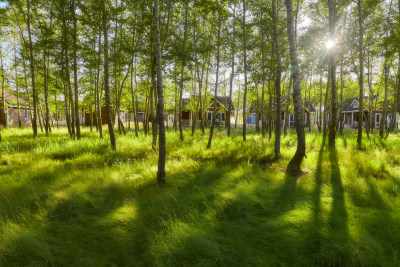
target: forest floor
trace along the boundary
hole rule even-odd
[[[246,143],[242,141],[240,129],[234,130],[233,137],[228,139],[222,129],[217,131],[210,151],[206,149],[207,138],[198,133],[192,138],[188,132],[184,133],[185,141],[180,143],[178,134],[171,132],[167,133],[167,185],[161,189],[156,183],[157,155],[151,149],[151,137],[134,137],[132,131],[126,136],[117,136],[117,151],[112,153],[107,139],[101,140],[85,127],[81,141],[69,140],[66,130],[55,130],[48,139],[42,134],[34,140],[30,129],[3,129],[0,147],[0,266],[251,266],[400,266],[400,137],[397,133],[382,141],[376,134],[363,139],[363,149],[356,149],[356,131],[348,131],[337,139],[337,151],[330,151],[317,133],[307,134],[307,156],[303,165],[304,175],[296,179],[285,174],[284,170],[296,148],[296,137],[294,132],[282,139],[282,161],[273,162],[273,140],[263,139],[251,129]]]

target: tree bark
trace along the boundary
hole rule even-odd
[[[72,0],[71,5],[72,3],[71,9],[73,17],[73,38],[74,64],[74,82],[75,110],[75,114],[76,132],[76,136],[78,140],[81,138],[80,130],[79,109],[79,102],[78,95],[79,97],[78,86],[78,78],[77,67],[78,69],[77,62],[77,23],[75,7],[75,0]]]
[[[290,51],[290,58],[292,70],[293,86],[293,98],[295,118],[296,129],[297,135],[297,147],[296,152],[294,156],[287,166],[287,172],[293,175],[297,175],[302,173],[301,168],[301,164],[305,155],[305,144],[304,121],[304,112],[302,103],[301,90],[301,81],[300,72],[297,54],[297,49],[295,37],[294,22],[293,9],[293,5],[292,0],[285,0],[286,4],[287,16],[287,27],[289,43]]]
[[[43,78],[44,82],[45,102],[45,132],[47,137],[49,134],[49,127],[50,129],[49,120],[49,113],[48,94],[48,79],[47,70],[46,57],[46,53],[44,50],[43,54],[44,68],[44,74]]]
[[[14,50],[14,69],[15,79],[16,91],[17,103],[18,121],[18,125],[20,129],[22,126],[20,111],[19,96],[19,90],[18,75],[17,70],[18,72],[17,54],[16,43],[15,32],[15,28],[13,28],[13,32]],[[4,78],[3,76],[3,80],[4,82]]]
[[[330,75],[331,69],[329,65],[328,70],[328,79],[326,87],[325,98],[324,110],[323,117],[323,136],[324,140],[326,138],[327,130],[327,126],[328,122],[327,121],[328,109],[329,95],[329,91],[331,83],[330,81],[331,77],[331,73]]]
[[[7,126],[7,120],[8,120],[7,116],[7,112],[5,102],[5,80],[4,69],[3,56],[1,46],[0,49],[0,55],[1,65],[1,69],[2,75],[1,73],[2,79],[2,103],[3,121],[3,127],[6,128]]]
[[[151,73],[152,91],[153,95],[151,103],[151,107],[152,125],[152,147],[155,152],[157,149],[157,137],[158,133],[157,116],[157,110],[153,108],[155,107],[153,106],[157,106],[157,88],[156,74],[157,76],[156,69],[156,56],[154,54],[153,58],[153,61],[151,69],[152,75]],[[155,54],[156,50],[154,53]]]
[[[364,94],[363,90],[364,82],[364,68],[363,59],[364,61],[363,52],[363,22],[362,15],[361,0],[358,0],[358,9],[359,31],[359,55],[360,65],[359,86],[359,115],[358,128],[357,143],[359,147],[361,147],[362,141],[362,126],[364,111]]]
[[[132,67],[131,76],[131,83],[130,81],[132,104],[132,110],[134,117],[134,118],[135,136],[138,137],[138,131],[137,114],[137,106],[135,102],[135,95],[136,89],[135,91],[133,85],[133,81],[134,71]],[[136,76],[136,69],[135,71],[135,78]],[[136,87],[136,82],[135,85]]]
[[[183,136],[182,123],[182,98],[183,94],[184,76],[184,67],[186,59],[182,58],[181,63],[181,74],[180,87],[180,91],[179,100],[180,98],[179,107],[179,126],[180,140],[182,141],[184,140]],[[183,49],[183,53],[187,52],[186,51],[186,44],[188,25],[188,7],[189,3],[188,0],[186,0],[185,7],[185,23],[184,30]]]
[[[97,116],[96,114],[97,120],[97,125],[99,132],[99,136],[102,140],[103,136],[102,123],[101,112],[102,102],[100,96],[100,75],[101,55],[101,25],[99,25],[98,47],[98,59],[97,78],[96,89],[97,109]]]
[[[27,23],[29,40],[29,44],[30,62],[31,76],[32,82],[33,104],[33,118],[32,123],[33,133],[34,137],[37,137],[37,107],[36,92],[35,71],[34,64],[33,51],[33,47],[31,34],[30,11],[30,0],[27,0]],[[4,104],[4,100],[3,98],[3,102]]]
[[[386,138],[388,137],[390,132],[393,132],[396,127],[397,123],[397,115],[399,103],[400,91],[400,48],[398,48],[399,59],[398,66],[398,71],[397,86],[395,86],[394,101],[394,103],[392,113],[392,117],[390,125],[386,134]],[[400,25],[400,0],[398,2],[399,14],[398,19],[399,27]]]
[[[216,79],[214,93],[214,108],[212,124],[211,125],[209,138],[208,142],[207,149],[210,149],[211,147],[213,135],[214,130],[216,122],[217,106],[217,97],[218,81],[219,77],[220,57],[220,47],[221,27],[222,22],[219,3],[217,3],[218,13],[218,22],[219,20],[218,27],[217,46],[217,62]]]
[[[340,121],[339,132],[341,136],[343,133],[344,123],[343,106],[343,90],[344,86],[343,75],[343,57],[341,62],[340,69],[340,92],[341,90],[340,94],[341,100],[339,116],[340,116]]]
[[[276,0],[272,0],[272,8],[273,30],[275,49],[277,64],[276,76],[275,85],[276,99],[275,103],[276,107],[276,113],[275,138],[275,142],[274,151],[276,160],[280,158],[280,151],[281,129],[281,82],[282,64],[280,50],[278,31],[278,19],[276,5]]]
[[[245,82],[244,86],[243,107],[243,141],[246,141],[247,125],[246,109],[247,95],[247,54],[246,33],[246,0],[243,0],[243,20],[242,24],[243,32],[243,39],[244,49],[243,53],[244,61],[244,76]]]
[[[331,69],[330,73],[331,79],[330,78],[331,86],[331,122],[330,126],[328,143],[330,148],[335,148],[336,131],[337,123],[338,110],[337,105],[337,95],[336,72],[336,56],[335,47],[332,47],[329,52],[330,69]],[[334,0],[328,0],[329,8],[329,18],[330,38],[333,43],[335,36],[335,4]]]
[[[262,137],[265,138],[266,131],[265,118],[265,82],[266,76],[264,64],[265,64],[265,48],[264,41],[265,35],[264,30],[262,26],[260,26],[261,34],[261,43],[262,71],[262,78],[261,107],[261,127]],[[263,25],[263,15],[264,15],[263,11],[261,11],[261,25]]]
[[[238,95],[237,104],[237,108],[235,114],[235,128],[237,128],[238,115],[240,113],[238,113],[240,109],[240,93],[241,91],[240,84],[239,82]]]
[[[268,130],[269,140],[270,140],[272,136],[273,120],[273,100],[271,89],[271,84],[270,86],[271,81],[271,77],[268,82],[268,93],[269,97],[268,118]]]
[[[108,42],[108,35],[107,20],[107,16],[106,5],[105,0],[102,0],[103,20],[104,45],[104,84],[105,96],[106,104],[107,116],[107,120],[110,138],[110,141],[112,150],[116,150],[116,144],[114,132],[111,115],[110,95],[109,80],[109,75]]]
[[[379,134],[380,138],[384,138],[384,130],[386,125],[387,115],[387,100],[388,92],[389,74],[391,62],[389,65],[386,58],[385,60],[384,67],[384,86],[385,88],[383,110],[382,117],[380,121],[380,129]]]
[[[159,185],[165,184],[165,176],[166,146],[166,142],[164,120],[164,96],[162,78],[162,60],[160,40],[159,17],[159,0],[154,0],[154,20],[153,18],[154,23],[156,59],[157,71],[157,90],[158,98],[157,113],[159,132],[159,155],[158,164],[157,181]]]
[[[228,113],[229,117],[227,120],[228,124],[227,127],[227,134],[229,138],[231,134],[231,118],[230,118],[232,111],[232,99],[233,83],[235,71],[235,41],[236,37],[235,20],[236,15],[235,10],[236,10],[234,5],[234,7],[232,21],[233,30],[232,34],[231,47],[231,74],[230,81],[229,96]],[[262,101],[263,103],[263,99],[262,97]]]
[[[290,100],[290,95],[292,84],[292,78],[289,78],[289,85],[287,91],[287,103],[285,113],[285,117],[284,134],[285,138],[288,132],[289,122],[290,118],[289,116]]]
[[[174,69],[174,97],[175,95],[174,115],[173,128],[176,133],[177,130],[177,126],[178,108],[178,100],[177,81],[176,63],[176,61],[175,60]]]

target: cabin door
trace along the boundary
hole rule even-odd
[[[381,114],[376,114],[375,123],[375,128],[379,128]]]

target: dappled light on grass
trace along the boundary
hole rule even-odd
[[[318,134],[307,134],[307,157],[302,167],[307,171],[303,176],[295,178],[283,173],[296,148],[295,137],[293,133],[282,139],[282,161],[273,161],[273,140],[263,139],[250,130],[246,143],[241,141],[241,131],[232,131],[232,138],[226,138],[223,130],[216,131],[212,150],[206,150],[206,140],[198,133],[193,137],[186,133],[184,142],[179,141],[179,133],[167,132],[167,185],[161,188],[156,185],[157,155],[151,148],[151,135],[135,138],[132,132],[117,138],[118,151],[112,152],[108,146],[108,140],[99,140],[95,134],[83,129],[83,138],[79,141],[69,140],[66,130],[54,131],[49,139],[41,135],[35,141],[30,136],[30,130],[7,129],[2,132],[0,167],[0,260],[0,265],[71,265],[97,266],[102,265],[164,265],[169,266],[184,265],[229,266],[238,265],[259,266],[268,263],[272,265],[331,266],[363,265],[367,266],[398,265],[397,251],[400,246],[400,213],[400,158],[398,151],[400,140],[396,133],[384,141],[372,135],[370,140],[363,140],[363,148],[358,150],[354,132],[347,132],[337,138],[337,151],[330,151]]]

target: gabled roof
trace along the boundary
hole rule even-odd
[[[354,98],[347,99],[344,101],[343,108],[343,112],[359,111],[359,104],[358,97],[354,97]],[[372,96],[364,96],[364,102],[366,102],[370,100],[374,101],[375,100],[379,97],[378,95],[374,95]],[[367,106],[365,106],[365,111],[367,108]]]
[[[182,98],[182,107],[185,107],[189,105],[191,101],[191,99],[189,98]]]
[[[8,104],[17,104],[17,97],[13,95],[13,92],[9,90],[5,89],[4,90],[4,94],[5,102]],[[28,99],[25,97],[19,97],[18,101],[20,105],[24,105],[28,104]],[[0,101],[2,101],[2,92],[0,92]]]
[[[216,98],[217,102],[226,107],[230,102],[232,105],[232,111],[234,111],[234,106],[230,98],[230,97],[221,96],[217,96]],[[191,98],[182,98],[182,106],[183,108],[189,106],[191,102]],[[211,95],[210,97],[214,99],[213,95],[212,97]]]
[[[314,105],[308,101],[305,101],[304,107],[311,113],[315,113],[316,111]]]
[[[217,96],[216,99],[218,102],[225,106],[226,106],[230,104],[231,104],[231,100],[230,97],[226,96],[227,97],[223,96]],[[233,104],[232,107],[233,109]]]

